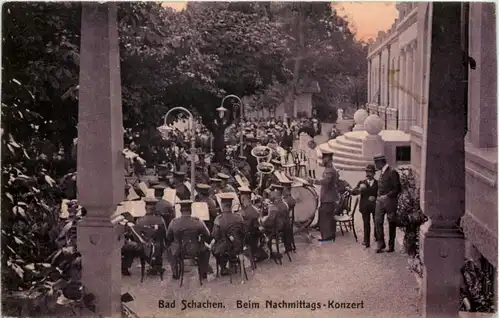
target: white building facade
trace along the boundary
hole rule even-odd
[[[466,27],[468,31],[468,54],[473,60],[468,72],[467,107],[467,131],[464,139],[465,147],[465,214],[461,219],[461,224],[465,237],[465,256],[497,268],[497,222],[498,216],[497,193],[497,73],[495,4],[491,3],[477,3],[469,3]],[[367,59],[368,65],[368,96],[367,111],[378,114],[385,123],[385,129],[396,129],[411,135],[411,164],[418,176],[425,174],[424,148],[427,143],[424,133],[428,120],[433,120],[428,116],[429,102],[429,88],[431,47],[432,5],[428,3],[418,3],[404,2],[397,5],[399,16],[388,32],[379,32],[379,36],[370,46]],[[443,94],[462,94],[461,89],[455,91],[443,91]],[[422,181],[421,193],[427,191]]]

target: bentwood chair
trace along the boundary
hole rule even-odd
[[[355,212],[359,203],[359,197],[356,198],[354,205],[355,206],[351,208],[352,197],[350,195],[346,195],[340,203],[341,203],[340,207],[341,209],[340,214],[334,216],[334,218],[340,228],[342,236],[344,232],[343,226],[347,233],[351,229],[353,233],[354,237],[357,243],[358,240],[355,228],[354,220]]]
[[[199,254],[197,253],[193,255],[186,248],[188,244],[195,246],[200,246],[201,244],[199,236],[197,230],[186,229],[179,232],[177,239],[179,243],[179,253],[176,257],[176,268],[178,276],[180,280],[180,287],[182,287],[183,283],[185,268],[185,260],[193,260],[197,266],[200,285],[203,285],[203,276],[199,260]]]

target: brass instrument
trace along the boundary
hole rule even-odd
[[[263,187],[263,182],[265,174],[266,175],[270,175],[275,172],[273,171],[275,170],[274,165],[268,162],[260,162],[257,166],[257,171],[259,172],[260,176],[259,184],[258,189],[262,191]]]
[[[260,163],[265,162],[269,163],[271,161],[274,151],[273,149],[267,146],[255,146],[251,151],[251,155],[257,158],[257,162]]]

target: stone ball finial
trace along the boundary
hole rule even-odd
[[[366,131],[368,134],[373,135],[378,135],[383,129],[384,124],[380,117],[376,114],[372,114],[367,117],[364,122],[364,127]]]
[[[356,111],[353,117],[356,125],[362,125],[365,121],[366,119],[369,115],[367,111],[363,109],[360,109]]]

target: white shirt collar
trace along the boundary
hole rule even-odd
[[[381,175],[382,174],[389,168],[389,165],[387,164],[385,164],[381,171]]]

